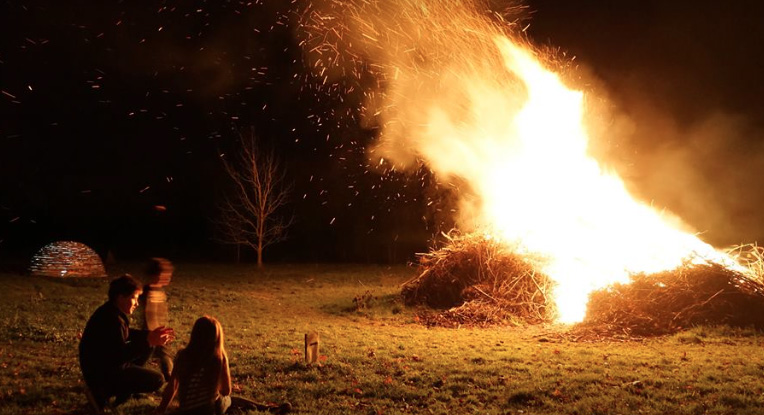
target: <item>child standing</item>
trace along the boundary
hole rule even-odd
[[[152,258],[147,266],[146,271],[147,284],[143,288],[143,292],[140,298],[140,302],[143,306],[143,329],[152,330],[158,327],[168,326],[168,312],[167,297],[164,288],[170,283],[174,269],[173,265],[169,260],[162,258]],[[159,360],[161,371],[166,380],[170,378],[173,367],[173,356],[170,350],[165,346],[156,346],[153,351],[152,357]]]

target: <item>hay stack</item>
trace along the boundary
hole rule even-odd
[[[461,235],[453,233],[446,236],[447,242],[443,247],[420,256],[420,274],[403,285],[402,294],[407,305],[425,305],[445,311],[436,315],[429,315],[427,323],[437,325],[490,325],[513,319],[534,323],[551,320],[555,312],[554,305],[549,296],[553,283],[547,276],[537,271],[533,264],[498,241],[477,234]]]
[[[687,263],[676,269],[652,274],[639,274],[632,276],[630,284],[616,284],[591,294],[583,326],[611,332],[623,332],[639,336],[668,334],[697,325],[706,324],[764,328],[764,284],[758,279],[714,263],[694,264]]]

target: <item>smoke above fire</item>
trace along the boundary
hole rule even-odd
[[[627,281],[630,273],[669,270],[693,258],[738,266],[730,259],[696,237],[677,217],[634,199],[620,178],[592,156],[588,128],[597,117],[587,110],[587,94],[568,86],[554,69],[552,57],[531,46],[522,33],[522,6],[507,7],[500,13],[490,11],[485,2],[456,0],[403,0],[395,1],[332,1],[312,5],[302,17],[302,43],[306,56],[323,83],[330,84],[347,76],[361,80],[370,73],[376,81],[366,92],[361,121],[380,130],[376,145],[368,152],[372,161],[389,162],[402,169],[424,163],[442,180],[458,179],[470,186],[461,199],[458,222],[464,230],[484,233],[486,237],[502,240],[530,258],[544,258],[537,266],[558,283],[554,296],[562,321],[572,322],[582,320],[589,292],[613,283]]]
[[[622,143],[630,152],[628,161],[621,160],[617,168],[637,197],[649,200],[655,199],[673,211],[681,213],[683,219],[703,230],[703,238],[718,246],[734,245],[759,239],[764,228],[764,220],[757,207],[764,203],[764,195],[757,191],[757,179],[755,173],[764,169],[762,130],[742,115],[716,109],[694,122],[683,124],[669,116],[669,112],[647,102],[638,102],[632,110],[632,130],[621,136]]]
[[[369,151],[370,164],[391,164],[398,170],[414,168],[422,161],[441,179],[447,181],[472,175],[468,170],[479,170],[483,152],[493,153],[492,145],[504,142],[503,131],[506,127],[503,118],[482,118],[481,113],[502,108],[507,116],[519,110],[524,101],[525,87],[515,74],[503,69],[503,57],[495,41],[522,33],[518,22],[523,16],[524,6],[506,6],[501,14],[492,11],[481,1],[442,0],[340,1],[314,2],[302,16],[299,35],[306,58],[323,84],[329,86],[348,78],[356,79],[364,90],[364,101],[359,120],[364,126],[380,128],[376,143]],[[461,213],[461,225],[475,227],[469,204],[480,200],[464,198]],[[476,126],[492,138],[483,141],[464,139]],[[447,135],[447,130],[455,131],[461,129],[461,133]],[[370,77],[375,81],[364,83]]]

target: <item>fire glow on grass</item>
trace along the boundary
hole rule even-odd
[[[700,240],[675,217],[632,198],[617,174],[607,171],[587,153],[589,141],[584,123],[585,95],[564,85],[559,76],[544,66],[532,48],[508,35],[502,18],[499,23],[477,12],[478,2],[462,0],[403,0],[391,1],[329,2],[329,12],[309,15],[304,25],[314,32],[304,44],[322,75],[333,65],[344,74],[343,58],[350,62],[371,61],[384,82],[384,92],[367,94],[366,110],[383,129],[371,157],[389,159],[403,167],[418,158],[445,182],[455,176],[468,183],[473,195],[463,200],[459,213],[465,228],[478,229],[532,258],[544,258],[538,267],[559,284],[554,295],[561,323],[582,321],[589,293],[616,282],[627,282],[630,273],[651,273],[675,268],[687,260],[710,260],[731,267],[740,268],[734,260]]]

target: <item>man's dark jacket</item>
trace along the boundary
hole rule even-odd
[[[129,317],[117,308],[113,302],[106,302],[93,313],[86,325],[79,346],[79,356],[81,368],[86,381],[90,385],[95,385],[107,380],[118,371],[127,367],[135,361],[145,355],[150,348],[147,337],[149,331],[129,329]]]

